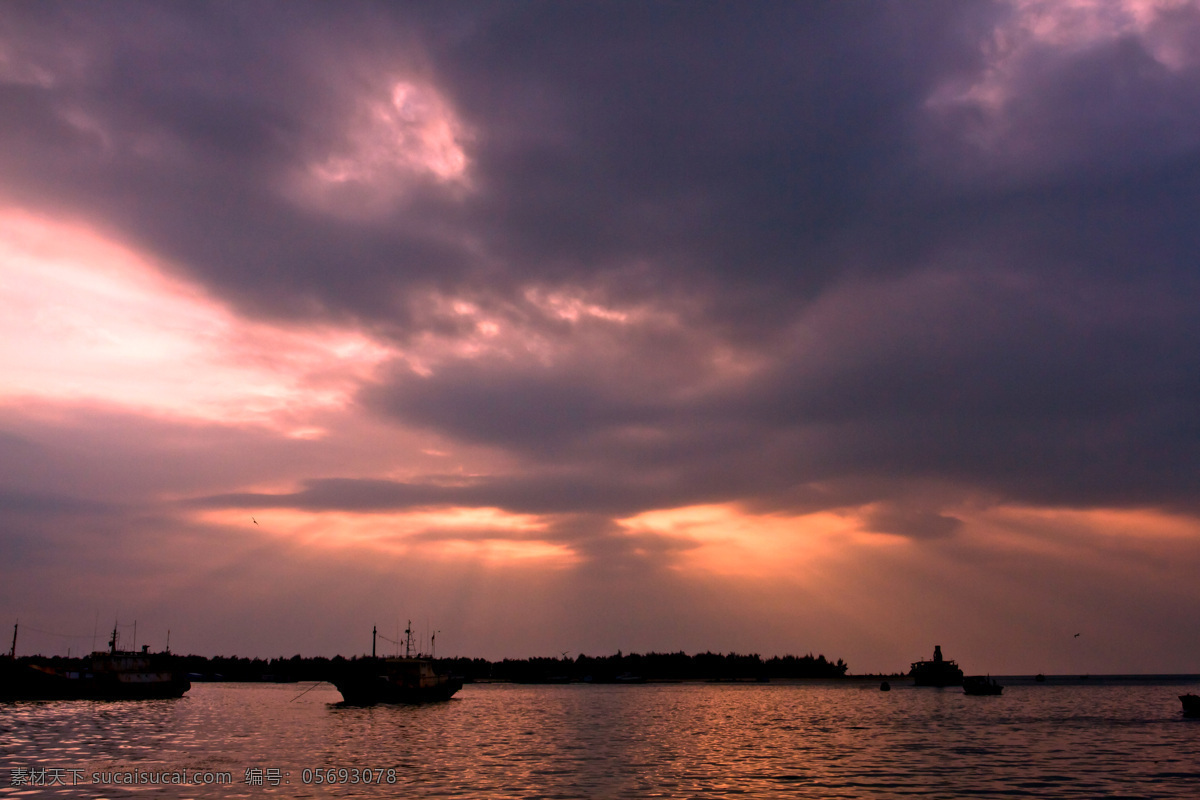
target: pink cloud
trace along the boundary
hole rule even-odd
[[[99,402],[153,413],[216,421],[289,426],[294,436],[318,436],[320,430],[303,419],[347,405],[360,382],[394,353],[390,348],[353,329],[278,325],[241,318],[200,288],[170,274],[165,265],[83,226],[10,209],[0,212],[0,374],[0,398],[9,402],[56,400]]]

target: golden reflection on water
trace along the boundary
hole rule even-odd
[[[553,686],[467,685],[452,702],[414,707],[340,708],[333,687],[307,684],[198,684],[182,700],[133,703],[64,702],[0,704],[0,796],[129,797],[131,788],[87,783],[72,787],[15,787],[9,784],[13,768],[78,769],[86,783],[93,773],[145,772],[229,773],[232,782],[222,786],[138,786],[135,794],[148,797],[381,797],[712,798],[741,797],[861,798],[1010,796],[1191,798],[1200,776],[1200,722],[1180,717],[1175,686],[1010,686],[999,698],[969,698],[956,691],[900,687],[882,694],[873,683],[816,683],[803,685],[729,685]],[[280,786],[247,784],[248,770],[277,775]],[[350,783],[355,770],[373,769],[371,783]],[[394,784],[374,784],[390,769]]]

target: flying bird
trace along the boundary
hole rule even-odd
[[[252,515],[252,522],[256,525],[258,525],[257,521]]]
[[[1079,638],[1081,634],[1080,633],[1076,633],[1075,635],[1074,633],[1074,638]]]

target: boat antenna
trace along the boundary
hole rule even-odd
[[[168,653],[170,652],[170,647],[169,643],[170,637],[170,630],[169,628],[167,632],[167,636],[166,647],[165,652]]]
[[[436,659],[436,635],[439,631],[435,630],[432,634],[431,639],[431,657]]]

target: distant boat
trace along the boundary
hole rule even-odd
[[[402,704],[416,704],[449,700],[463,685],[463,680],[436,673],[431,659],[411,655],[412,647],[411,625],[406,631],[405,657],[375,657],[375,628],[373,632],[372,657],[346,662],[330,679],[342,696],[347,705]]]
[[[1179,697],[1182,704],[1182,711],[1184,716],[1189,717],[1200,717],[1200,695],[1190,694],[1186,694]]]
[[[934,656],[932,660],[914,662],[911,666],[910,675],[914,678],[914,686],[939,687],[963,685],[963,673],[954,660],[944,660],[939,644],[935,646]]]
[[[15,656],[16,626],[11,656],[0,660],[0,700],[131,700],[179,698],[192,687],[185,674],[177,669],[176,659],[169,652],[150,653],[147,645],[140,651],[117,650],[118,636],[115,626],[108,652],[96,651],[77,668],[62,668],[18,662]]]
[[[886,692],[891,690],[890,682],[883,680],[880,685],[880,691]]]
[[[967,676],[962,682],[964,694],[977,696],[998,695],[1002,693],[1003,687],[997,682],[989,676]]]

